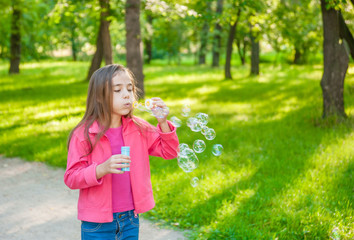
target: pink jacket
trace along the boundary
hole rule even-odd
[[[107,137],[103,136],[99,141],[90,155],[84,157],[88,148],[88,143],[84,137],[84,127],[82,126],[75,130],[70,142],[67,161],[67,168],[64,177],[64,181],[67,186],[72,189],[80,189],[78,204],[78,219],[86,221],[103,223],[113,221],[112,204],[112,183],[111,174],[108,174],[98,180],[96,178],[96,166],[111,157],[111,149],[109,141]],[[130,147],[130,155],[131,159],[130,170],[130,174],[135,213],[143,213],[155,207],[150,176],[149,155],[161,157],[165,159],[172,159],[177,157],[178,147],[179,143],[175,128],[169,121],[168,123],[172,131],[168,133],[163,133],[159,126],[154,127],[142,119],[135,117],[134,118],[141,126],[142,132],[130,118],[122,117],[123,133],[123,137],[125,145]],[[94,142],[94,137],[100,130],[97,121],[89,129],[89,134],[92,142]]]

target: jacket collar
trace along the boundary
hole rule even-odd
[[[96,134],[102,130],[103,130],[103,129],[102,125],[101,127],[97,120],[95,121],[94,121],[92,125],[89,128],[89,133],[91,133]],[[126,130],[126,129],[131,121],[132,121],[132,118],[127,118],[129,117],[122,116],[122,121],[123,129]]]

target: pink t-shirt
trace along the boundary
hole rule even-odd
[[[122,174],[112,174],[112,202],[113,212],[120,212],[132,210],[134,209],[133,197],[132,194],[130,178],[130,171],[126,171]],[[107,137],[109,139],[112,151],[112,155],[121,154],[121,147],[124,146],[124,142],[122,134],[122,126],[117,128],[109,128],[105,134]]]

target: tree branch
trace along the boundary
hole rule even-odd
[[[348,45],[350,49],[350,54],[353,59],[354,59],[354,39],[352,34],[346,24],[342,15],[340,11],[339,12],[339,16],[338,14],[339,20],[339,26],[340,30],[339,35],[340,33],[340,38],[345,39],[348,44]],[[350,0],[353,2],[354,2],[354,0]]]

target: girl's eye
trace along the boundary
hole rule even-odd
[[[128,89],[129,93],[130,92],[134,91],[132,89]]]
[[[114,92],[120,92],[122,90],[114,90]]]

